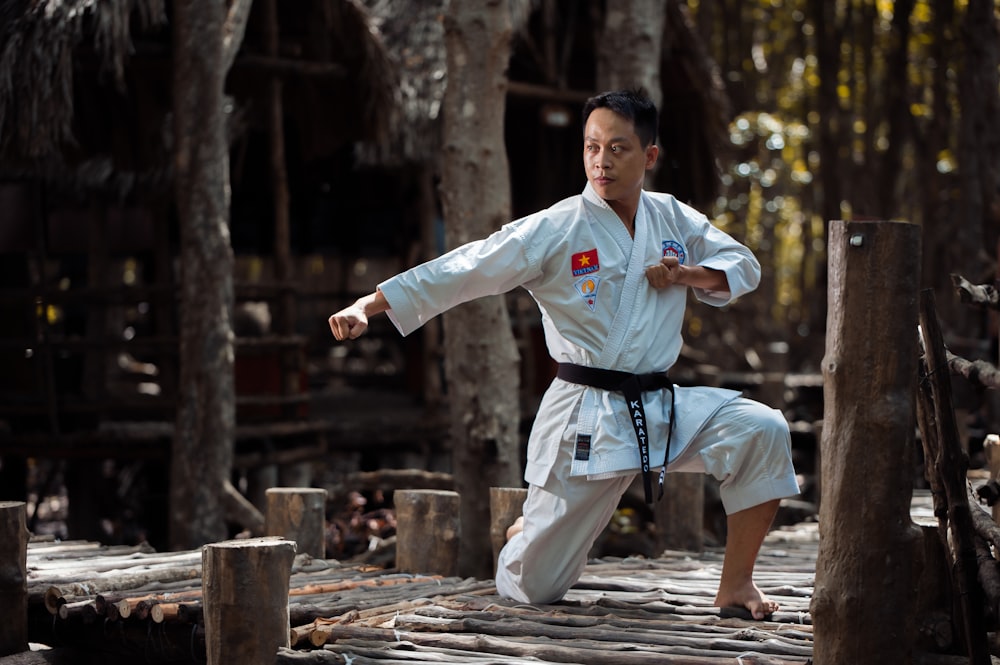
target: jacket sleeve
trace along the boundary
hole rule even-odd
[[[701,301],[714,306],[722,306],[756,289],[759,284],[761,276],[760,264],[749,249],[724,232],[713,225],[702,213],[677,203],[685,209],[690,234],[686,242],[692,253],[693,264],[722,271],[726,274],[727,280],[730,288],[729,292],[715,291],[693,288],[696,297]]]
[[[402,335],[408,335],[431,319],[453,307],[476,298],[504,293],[536,277],[540,269],[531,245],[525,238],[523,225],[514,222],[505,226],[485,239],[471,242],[387,280],[378,286],[390,305],[387,315]]]

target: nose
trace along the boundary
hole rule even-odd
[[[601,149],[595,157],[594,162],[595,166],[601,169],[608,169],[611,165],[611,161],[608,156],[609,156],[609,151]]]

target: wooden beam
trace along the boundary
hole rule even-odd
[[[271,56],[257,55],[243,55],[236,59],[233,66],[234,69],[253,69],[270,74],[280,76],[296,75],[300,76],[334,78],[344,78],[349,74],[346,67],[337,63],[316,62]]]

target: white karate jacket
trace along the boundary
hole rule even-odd
[[[522,285],[539,303],[548,352],[557,361],[639,373],[670,370],[680,354],[687,287],[675,286],[658,290],[648,284],[643,270],[671,253],[683,263],[725,271],[730,288],[729,293],[694,289],[698,300],[719,307],[758,287],[761,266],[748,249],[711,224],[704,215],[667,194],[643,192],[636,217],[634,241],[612,208],[587,185],[582,194],[510,223],[483,240],[474,241],[379,284],[391,308],[387,314],[403,336],[450,308],[478,297],[503,293]],[[525,479],[532,484],[545,485],[560,446],[576,447],[579,434],[590,434],[589,449],[575,451],[571,474],[598,478],[636,472],[640,465],[635,435],[622,394],[554,380],[543,397],[529,438]],[[704,387],[676,388],[677,419],[669,458],[673,461],[718,407],[738,396],[738,392]],[[670,394],[666,390],[643,394],[652,466],[659,466],[663,459],[670,415]]]

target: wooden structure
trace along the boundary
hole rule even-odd
[[[395,503],[397,522],[397,566],[401,572],[430,572],[447,576],[458,575],[459,547],[461,536],[461,527],[458,492],[442,490],[402,490],[395,493]]]
[[[291,563],[287,589],[288,649],[278,649],[274,663],[310,662],[343,663],[355,658],[390,659],[406,657],[414,662],[438,662],[448,657],[467,664],[486,659],[533,659],[540,663],[678,663],[720,665],[755,662],[777,665],[804,665],[812,655],[812,627],[808,607],[815,567],[817,528],[814,522],[772,532],[762,552],[759,578],[765,590],[783,606],[767,623],[727,617],[711,604],[721,570],[722,550],[711,548],[695,560],[686,552],[669,552],[657,559],[611,558],[592,561],[564,601],[551,605],[525,606],[497,596],[492,581],[414,573],[300,556]],[[199,552],[154,553],[83,542],[34,541],[28,546],[30,642],[83,658],[100,651],[109,662],[139,659],[152,665],[205,662],[210,639],[206,556]],[[20,653],[20,665],[38,664],[43,651]],[[924,495],[913,506],[922,512],[930,500]],[[274,568],[288,571],[287,562],[273,560]],[[0,657],[0,665],[13,665],[13,661]]]
[[[265,534],[271,536],[280,536],[297,544],[297,553],[310,555],[320,559],[325,558],[325,534],[327,490],[320,488],[273,487],[266,490],[267,504],[265,519]]]
[[[204,602],[204,619],[208,665],[225,665],[231,663],[268,663],[277,649],[289,646],[288,592],[290,571],[295,554],[295,543],[278,538],[259,538],[248,540],[229,541],[205,546],[202,551],[202,586]]]
[[[0,572],[0,606],[10,608],[9,613],[0,623],[0,656],[17,653],[27,650],[28,645],[27,628],[27,545],[29,533],[26,528],[25,504],[21,502],[0,502]]]
[[[909,605],[920,576],[920,533],[909,518],[909,493],[912,489],[917,353],[916,335],[920,250],[919,226],[900,222],[832,222],[830,228],[827,351],[824,359],[825,399],[822,457],[823,493],[819,516],[823,529],[812,610],[817,619],[816,665],[868,661],[872,654],[894,655],[900,663],[911,662],[916,635],[916,613],[898,610]]]
[[[440,251],[435,177],[440,171],[440,105],[446,80],[440,2],[310,0],[305,6],[256,2],[226,85],[231,96],[232,243],[236,254],[234,319],[237,429],[234,468],[258,510],[264,511],[264,488],[275,485],[307,485],[316,460],[331,460],[334,474],[392,466],[442,470],[448,467],[448,437],[440,399],[440,331],[435,324],[403,341],[383,319],[364,343],[332,349],[325,317],[390,274]],[[45,48],[5,48],[0,104],[7,111],[0,126],[0,200],[7,212],[0,246],[0,391],[0,492],[25,499],[29,459],[39,459],[41,492],[64,476],[73,500],[69,531],[75,536],[125,543],[127,534],[101,530],[100,518],[115,525],[139,515],[145,537],[158,547],[165,545],[165,461],[172,440],[177,376],[177,224],[172,218],[169,154],[162,129],[169,124],[170,39],[165,2],[126,3],[137,16],[115,14],[120,3],[30,3],[13,20],[8,38],[44,40]],[[526,166],[513,173],[514,217],[579,191],[579,110],[595,85],[590,46],[596,20],[563,0],[547,0],[532,12],[533,3],[512,3],[516,28],[506,112],[510,159]],[[694,31],[682,16],[673,22],[665,76],[664,146],[678,166],[660,173],[660,185],[695,203],[710,201],[715,189],[706,170],[683,168],[685,160],[703,165],[724,136],[725,97],[708,75],[703,53],[692,46]],[[520,291],[508,299],[521,362],[525,426],[554,370],[545,352],[537,309]],[[94,488],[108,458],[145,493],[102,505]],[[41,82],[21,53],[51,53],[58,78]],[[87,30],[92,25],[115,26],[114,39],[103,43]],[[394,428],[369,406],[375,402],[391,405]],[[52,110],[53,123],[37,123],[28,108]],[[132,516],[106,514],[126,505]],[[553,18],[572,15],[565,30]],[[548,160],[566,154],[565,169]]]

